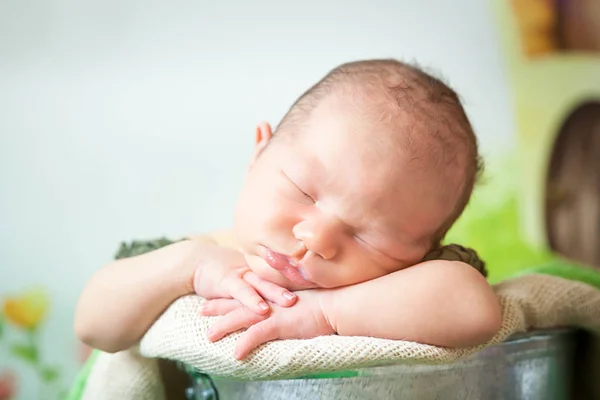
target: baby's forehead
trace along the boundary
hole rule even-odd
[[[330,107],[319,110],[307,125],[303,135],[308,152],[318,155],[323,159],[330,159],[337,163],[360,163],[361,168],[379,168],[386,167],[385,176],[389,176],[391,172],[400,168],[412,168],[419,164],[419,168],[424,167],[423,162],[432,162],[425,156],[430,146],[426,137],[418,132],[421,128],[419,121],[409,114],[391,117],[381,113],[377,115],[377,110],[370,109],[365,112],[347,107]]]
[[[408,171],[412,176],[425,177],[431,180],[444,180],[452,184],[460,184],[462,167],[457,152],[463,148],[456,143],[457,132],[463,128],[451,116],[451,111],[440,104],[432,104],[419,109],[402,106],[377,88],[371,88],[367,85],[359,87],[365,90],[339,90],[324,98],[320,102],[312,111],[303,125],[303,136],[308,143],[310,151],[318,153],[323,160],[364,169],[372,181],[402,183],[403,177],[397,174],[397,170]]]

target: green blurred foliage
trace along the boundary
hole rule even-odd
[[[447,235],[445,243],[458,243],[475,249],[487,265],[489,272],[488,280],[493,283],[503,280],[529,268],[556,259],[555,255],[546,248],[536,248],[527,243],[523,235],[519,216],[518,179],[519,175],[516,160],[509,156],[496,158],[487,164],[486,170],[475,190],[471,201],[463,214]]]

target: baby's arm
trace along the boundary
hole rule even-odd
[[[227,334],[248,327],[236,343],[235,358],[243,358],[258,345],[276,339],[303,339],[335,333],[346,336],[364,336],[412,341],[445,347],[463,347],[481,344],[492,338],[499,329],[501,321],[501,311],[495,294],[481,273],[470,265],[459,261],[433,260],[366,282],[338,289],[322,289],[298,291],[299,302],[293,307],[284,309],[273,305],[271,315],[256,315],[235,300],[220,299],[209,301],[202,315],[223,315],[211,328],[207,338],[213,341],[219,340]]]
[[[184,295],[196,293],[206,298],[233,297],[250,307],[254,312],[265,313],[269,309],[260,309],[259,304],[264,298],[286,307],[294,304],[296,297],[283,297],[290,292],[256,277],[256,287],[251,287],[243,278],[246,273],[251,275],[240,252],[216,245],[209,237],[199,237],[174,243],[144,254],[120,254],[128,257],[112,262],[95,273],[82,292],[76,308],[74,330],[79,339],[90,346],[109,352],[115,352],[128,348],[136,343],[165,309],[175,300]]]
[[[193,273],[185,267],[190,242],[178,242],[148,253],[114,261],[97,271],[86,285],[79,298],[75,313],[74,328],[77,337],[85,343],[95,348],[110,352],[122,350],[134,344],[168,305],[179,297],[189,293],[191,282],[189,278]]]
[[[324,315],[334,330],[341,335],[360,335],[401,340],[406,340],[446,347],[463,347],[481,344],[492,338],[499,329],[501,321],[501,312],[497,297],[483,276],[476,270],[463,262],[440,260],[432,260],[361,284],[323,292],[322,306]]]

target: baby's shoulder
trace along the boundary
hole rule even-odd
[[[226,247],[237,248],[237,242],[234,233],[232,229],[223,229],[221,230],[216,230],[208,233],[200,234],[188,235],[188,238],[196,240],[203,240],[216,243],[220,246]]]

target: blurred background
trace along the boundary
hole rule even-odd
[[[61,399],[86,355],[72,333],[74,305],[84,283],[94,271],[111,260],[121,241],[180,236],[228,227],[232,222],[232,211],[252,149],[255,124],[264,119],[275,126],[295,99],[337,64],[358,59],[388,57],[417,62],[447,81],[461,95],[489,166],[470,207],[448,238],[477,248],[488,263],[492,284],[530,266],[562,257],[588,265],[600,264],[594,245],[600,236],[600,223],[565,227],[565,220],[599,214],[598,204],[600,175],[597,161],[579,151],[579,167],[560,167],[574,156],[557,152],[556,145],[570,125],[571,132],[587,132],[588,147],[600,149],[600,127],[594,101],[600,100],[599,11],[594,0],[555,3],[549,0],[480,1],[409,0],[261,2],[147,1],[2,0],[0,6],[0,399]],[[566,187],[563,181],[582,175],[597,177],[587,182],[585,204],[579,208],[577,187]],[[568,122],[581,106],[590,123]],[[584,27],[565,33],[556,29],[567,26]],[[557,211],[557,202],[569,207]]]

